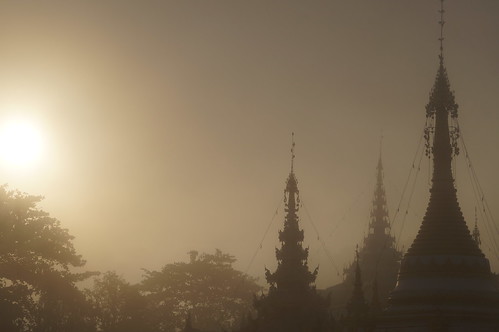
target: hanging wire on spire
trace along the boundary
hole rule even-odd
[[[291,172],[292,174],[294,170],[293,167],[294,169],[294,165],[295,151],[294,153],[295,145],[294,136],[294,132],[292,132],[292,139],[291,156]]]
[[[445,14],[444,7],[444,0],[441,0],[441,8],[439,11],[440,15],[440,19],[439,23],[440,27],[440,39],[439,37],[440,45],[440,53],[439,58],[440,56],[440,61],[443,61],[443,43],[444,39],[443,32],[445,22],[444,19],[444,12]]]
[[[282,200],[280,200],[280,202],[275,211],[267,226],[267,227],[257,247],[254,252],[253,256],[252,256],[248,265],[244,271],[245,274],[249,274],[248,273],[254,262],[259,252],[262,248],[265,240],[274,221],[278,214],[282,204]]]
[[[316,233],[317,239],[320,243],[330,262],[333,267],[336,271],[338,276],[340,276],[340,272],[338,267],[335,262],[331,253],[328,249],[323,239],[321,238],[320,233],[308,210],[307,207],[303,201],[302,199],[301,201],[301,206],[303,207],[306,214],[312,226],[315,233]]]

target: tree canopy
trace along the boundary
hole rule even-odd
[[[235,270],[232,265],[235,261],[234,257],[217,249],[214,254],[204,253],[200,255],[195,251],[190,252],[190,259],[189,263],[181,262],[166,265],[159,271],[146,271],[142,285],[142,289],[152,307],[148,312],[158,331],[172,331],[176,328],[182,328],[189,312],[192,317],[193,325],[204,330],[219,330],[223,328],[227,329],[237,326],[238,322],[251,310],[254,294],[261,290],[255,279],[242,272]]]
[[[85,266],[85,261],[77,254],[72,242],[73,238],[66,229],[62,228],[59,221],[37,207],[42,198],[30,195],[1,186],[0,191],[0,331],[87,331],[90,327],[90,323],[86,321],[84,311],[88,309],[83,294],[76,288],[75,283],[88,277],[91,273],[74,273],[71,269]]]
[[[145,311],[147,306],[146,299],[140,294],[138,285],[132,285],[115,272],[107,272],[94,280],[93,288],[86,291],[89,302],[92,306],[93,312],[92,316],[95,321],[97,330],[105,332],[134,332],[139,331],[143,332],[150,331],[148,322],[145,319]]]
[[[232,329],[251,311],[254,294],[261,290],[255,279],[233,268],[234,257],[219,250],[212,254],[190,251],[190,261],[166,264],[160,271],[145,271],[142,282],[133,286],[114,272],[108,272],[95,278],[92,289],[81,291],[76,284],[97,273],[81,272],[85,262],[75,249],[72,236],[62,227],[60,222],[38,207],[42,197],[30,195],[16,190],[8,190],[6,186],[0,186],[0,331],[5,332],[119,332],[177,331],[185,326],[186,319],[190,313],[192,325],[205,331],[225,329]]]

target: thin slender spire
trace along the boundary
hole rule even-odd
[[[383,140],[384,136],[383,135],[383,131],[381,130],[380,138],[379,153],[379,159],[381,162],[382,156]]]
[[[362,282],[360,265],[359,260],[359,255],[358,244],[355,251],[355,265],[356,263],[355,272],[354,287],[351,298],[347,306],[347,314],[351,317],[359,318],[366,315],[368,310],[368,307],[365,301]]]
[[[441,8],[439,11],[440,15],[440,19],[439,23],[440,27],[440,39],[439,37],[440,45],[440,61],[443,62],[443,42],[445,38],[443,33],[445,21],[444,20],[444,15],[445,11],[444,10],[444,0],[441,0]]]
[[[294,132],[292,132],[292,138],[291,155],[291,173],[293,173],[294,172],[294,168],[295,150]]]

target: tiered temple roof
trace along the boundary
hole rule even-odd
[[[298,187],[293,168],[294,150],[292,148],[292,164],[290,173],[287,179],[285,191],[286,213],[283,230],[279,232],[279,239],[282,248],[276,249],[276,256],[278,264],[275,272],[266,271],[266,279],[270,286],[269,293],[255,300],[255,307],[257,311],[257,316],[244,331],[272,332],[321,332],[332,331],[333,325],[328,311],[329,305],[328,300],[317,294],[314,283],[317,275],[317,268],[313,273],[309,269],[307,263],[309,249],[303,248],[304,232],[300,229],[298,213],[300,204]]]
[[[381,331],[391,328],[407,331],[423,331],[440,328],[446,331],[499,331],[499,295],[498,286],[492,275],[488,261],[471,235],[460,208],[458,201],[452,173],[451,161],[456,151],[452,133],[449,129],[449,118],[456,118],[458,109],[449,81],[441,51],[439,67],[426,109],[426,115],[435,125],[430,128],[433,133],[433,143],[430,151],[433,156],[433,173],[428,206],[417,236],[405,255],[402,261],[397,284],[389,299],[389,305],[383,316],[383,321],[377,328]]]
[[[381,153],[377,165],[376,183],[372,203],[368,232],[363,241],[363,245],[360,249],[358,263],[364,282],[364,291],[368,299],[373,296],[374,283],[376,282],[377,296],[381,304],[385,303],[391,290],[395,287],[398,272],[402,255],[396,248],[395,243],[395,239],[391,234],[386,195],[383,181],[384,177]],[[349,267],[345,269],[345,281],[346,287],[350,289],[354,287],[354,283],[357,263],[353,262]],[[333,301],[338,304],[341,299],[333,298]]]

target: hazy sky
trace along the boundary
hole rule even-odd
[[[367,229],[381,132],[390,215],[394,216],[421,136],[425,118],[425,108],[438,65],[439,0],[274,1],[4,1],[0,2],[0,121],[12,116],[29,119],[39,127],[45,142],[44,158],[30,169],[0,166],[0,182],[25,192],[46,196],[42,206],[76,237],[74,242],[90,270],[115,270],[133,282],[141,280],[141,268],[158,269],[166,263],[188,260],[188,250],[211,251],[217,247],[238,257],[237,268],[245,271],[278,207],[278,213],[248,273],[263,278],[264,266],[275,268],[274,250],[283,220],[283,189],[289,170],[291,132],[295,132],[296,148],[295,168],[302,200],[301,222],[310,251],[309,266],[320,265],[318,287],[326,287],[340,280],[311,223],[312,219],[340,271],[353,258],[355,245],[361,242]],[[445,61],[458,104],[461,127],[468,149],[493,213],[499,218],[499,151],[499,1],[448,0],[446,4]],[[428,161],[424,160],[400,242],[407,247],[413,239],[424,214],[428,196]],[[475,206],[462,156],[457,161],[458,196],[466,219],[473,224]],[[493,255],[483,248],[493,265],[499,265]],[[394,228],[398,233],[403,218],[396,218]]]

